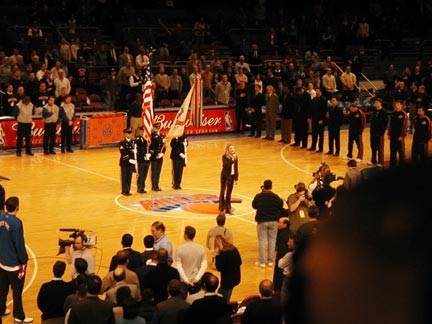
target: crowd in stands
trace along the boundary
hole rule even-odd
[[[334,1],[318,1],[310,7],[304,8],[298,4],[281,5],[278,12],[272,11],[270,1],[259,1],[255,4],[239,3],[247,18],[242,24],[242,19],[232,22],[227,12],[225,23],[232,23],[232,29],[241,26],[240,38],[244,40],[241,48],[235,48],[236,40],[231,45],[232,54],[223,54],[215,47],[210,36],[220,37],[227,27],[221,19],[218,24],[209,16],[195,14],[196,20],[190,22],[191,35],[184,34],[182,24],[167,30],[153,46],[150,40],[143,38],[129,40],[113,38],[105,42],[97,31],[84,28],[101,28],[105,22],[102,18],[109,17],[115,22],[109,25],[140,26],[139,9],[133,1],[120,5],[114,1],[105,4],[80,2],[76,7],[64,2],[59,13],[53,14],[50,2],[39,0],[32,3],[22,20],[28,29],[8,39],[0,52],[0,88],[7,94],[2,97],[3,115],[9,105],[27,95],[33,98],[41,82],[46,83],[48,91],[54,91],[57,97],[61,87],[66,86],[68,93],[75,95],[73,102],[78,106],[88,106],[90,102],[104,102],[103,109],[127,110],[146,76],[142,71],[151,66],[156,95],[156,107],[179,106],[195,78],[200,74],[204,84],[204,105],[217,103],[235,105],[237,91],[242,80],[249,90],[248,101],[250,106],[254,83],[260,84],[262,89],[271,84],[281,98],[295,86],[311,87],[310,91],[320,87],[328,99],[338,90],[339,97],[343,95],[343,101],[353,101],[362,67],[361,49],[374,46],[374,40],[391,36],[396,48],[403,32],[416,32],[423,37],[422,30],[402,22],[396,12],[413,8],[403,1],[390,8],[377,1],[370,1],[369,7],[361,9],[356,17],[349,15],[346,6],[340,7],[336,16],[328,16],[335,7]],[[397,81],[404,81],[403,92],[416,92],[412,85],[414,80],[417,88],[424,84],[426,94],[432,92],[430,65],[424,58],[410,66],[392,67],[382,75],[388,90],[393,90]],[[181,3],[167,3],[154,6],[168,11],[173,8],[188,8]],[[323,78],[329,67],[335,78],[331,90],[327,89],[328,83]],[[311,13],[300,18],[291,18],[289,8],[305,13],[308,8]],[[356,78],[341,77],[348,64]],[[264,30],[264,37],[254,37],[254,26]],[[189,42],[184,51],[176,51],[176,44]],[[341,68],[333,63],[332,54],[337,55]],[[57,81],[60,68],[64,71],[62,81]],[[427,16],[427,9],[419,13]],[[118,16],[111,17],[117,9]],[[421,18],[416,23],[421,24]]]

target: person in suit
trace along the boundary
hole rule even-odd
[[[228,213],[232,215],[234,210],[231,207],[231,196],[234,184],[237,184],[239,174],[238,169],[238,158],[235,152],[235,147],[231,144],[227,144],[225,152],[222,157],[222,169],[220,179],[221,179],[221,183],[219,199],[219,211]]]
[[[100,277],[96,275],[91,275],[87,282],[87,296],[80,302],[72,305],[68,321],[68,324],[114,324],[115,320],[112,305],[108,302],[101,300],[98,296],[102,283]]]
[[[133,236],[131,234],[127,233],[122,236],[122,238],[121,242],[123,249],[123,250],[128,252],[128,258],[129,262],[127,264],[127,268],[132,271],[133,271],[137,268],[143,265],[142,257],[141,253],[137,251],[132,249],[133,240]],[[118,263],[118,259],[117,254],[112,257],[109,268],[109,271],[112,271],[117,267]]]
[[[75,291],[74,287],[69,283],[61,280],[66,268],[66,263],[63,261],[56,261],[53,266],[53,270],[54,278],[50,281],[42,284],[37,297],[37,304],[42,313],[41,320],[42,318],[42,323],[46,323],[57,324],[64,323],[64,315],[63,308],[64,302],[67,296],[74,293]]]
[[[156,310],[151,323],[158,324],[164,324],[177,323],[182,322],[183,317],[190,306],[180,295],[181,287],[181,282],[177,279],[172,279],[168,284],[167,290],[169,296],[167,300],[161,302],[156,305]]]
[[[267,85],[266,90],[267,88],[266,103],[266,136],[263,138],[269,140],[274,140],[275,131],[276,127],[276,117],[278,113],[279,105],[279,98],[275,91],[274,87],[271,85]]]
[[[252,100],[251,109],[251,128],[249,137],[260,138],[262,129],[262,107],[266,105],[266,101],[265,97],[262,93],[261,86],[258,84],[254,84],[254,95]]]
[[[170,143],[171,148],[171,152],[170,157],[172,161],[173,173],[173,189],[177,190],[182,189],[181,184],[183,172],[184,167],[185,167],[187,162],[186,157],[186,148],[188,144],[185,131],[182,136],[173,138]]]
[[[276,299],[272,298],[273,288],[273,283],[270,279],[265,279],[260,282],[259,287],[260,295],[260,299],[252,302],[247,306],[244,313],[241,318],[241,324],[261,323],[274,324],[278,324],[282,323],[282,308],[280,302]]]
[[[170,280],[175,279],[180,280],[180,276],[178,270],[168,264],[168,252],[165,248],[161,248],[157,250],[158,256],[158,263],[154,269],[148,272],[145,283],[141,288],[143,290],[149,288],[153,290],[154,294],[154,301],[156,304],[168,298],[167,287]]]
[[[136,160],[134,154],[135,147],[134,149],[135,142],[131,138],[132,134],[132,130],[129,128],[123,130],[124,138],[119,144],[120,155],[120,159],[119,163],[121,170],[121,184],[122,190],[121,194],[127,196],[133,195],[130,192],[132,177],[132,175],[135,170]]]
[[[186,313],[185,319],[185,323],[192,324],[196,324],[205,322],[209,324],[227,324],[232,322],[230,317],[231,311],[231,307],[226,302],[224,298],[216,294],[219,283],[219,279],[215,275],[210,275],[205,277],[203,284],[203,287],[205,292],[204,297],[194,301]]]

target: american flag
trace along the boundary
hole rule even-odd
[[[149,144],[151,140],[151,133],[153,125],[153,97],[151,75],[150,69],[150,65],[146,72],[146,81],[143,88],[143,95],[142,112],[142,116],[144,128],[144,136]]]

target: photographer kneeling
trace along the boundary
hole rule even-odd
[[[85,239],[83,234],[79,233],[74,239],[73,249],[72,253],[70,250],[70,246],[67,246],[65,250],[66,258],[68,264],[72,264],[70,271],[71,277],[74,279],[77,275],[74,267],[75,259],[79,258],[83,258],[87,261],[88,267],[86,273],[87,274],[91,275],[95,273],[95,262],[94,255],[90,251],[85,245]]]
[[[314,205],[312,198],[308,194],[305,183],[300,182],[294,186],[296,192],[288,196],[287,201],[286,201],[289,208],[289,212],[290,229],[295,232],[299,227],[301,225],[309,221],[308,210],[310,206]]]

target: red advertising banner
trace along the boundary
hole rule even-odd
[[[16,139],[18,126],[18,122],[15,120],[0,120],[0,148],[7,148],[16,147]],[[43,146],[44,124],[42,119],[33,119],[32,128],[31,146]],[[78,118],[74,121],[73,128],[73,143],[79,143],[80,123]],[[61,133],[61,125],[59,122],[56,129],[56,142],[58,145],[61,141],[60,135]],[[23,145],[25,145],[24,142],[23,140]]]
[[[235,131],[236,124],[235,109],[224,106],[220,108],[204,108],[201,123],[201,127],[198,128],[193,126],[190,117],[190,111],[188,112],[186,121],[185,130],[188,135],[206,134],[230,132]],[[162,126],[163,133],[167,133],[170,128],[177,113],[177,111],[155,111],[155,121],[160,122]]]
[[[123,137],[122,131],[126,126],[126,114],[108,114],[104,113],[96,118],[96,115],[88,116],[81,116],[82,119],[76,119],[73,126],[73,142],[84,146],[114,143],[120,141]],[[208,134],[230,132],[235,130],[236,124],[235,109],[224,106],[216,107],[204,107],[201,123],[201,127],[197,128],[192,125],[190,118],[190,112],[188,112],[185,129],[188,135]],[[9,118],[0,119],[0,148],[12,148],[16,146],[16,135],[18,123],[15,119]],[[170,128],[177,113],[176,109],[171,108],[167,110],[156,110],[154,119],[162,124],[162,131],[166,134]],[[32,136],[31,140],[32,146],[42,146],[43,142],[44,124],[42,118],[34,118],[32,128]],[[61,124],[57,124],[56,143],[60,143]]]

